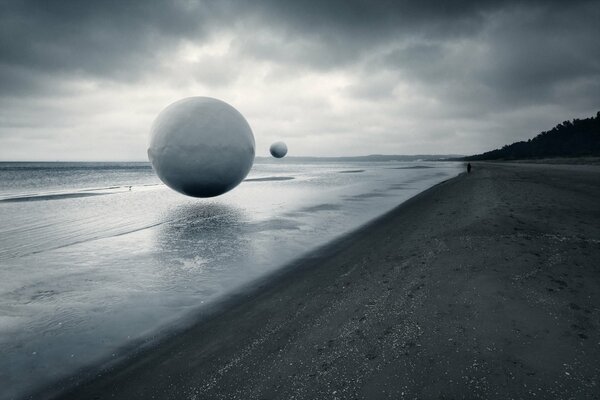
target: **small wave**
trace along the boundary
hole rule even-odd
[[[107,190],[118,189],[122,187],[122,186],[110,186],[111,187],[96,188],[84,189],[80,191],[85,192],[91,192],[101,190]],[[123,186],[124,187],[130,188],[132,186]]]
[[[156,227],[165,223],[165,221],[159,221],[146,224],[126,224],[99,231],[79,232],[74,233],[72,230],[54,230],[52,239],[45,228],[38,233],[49,239],[45,240],[33,240],[25,244],[17,242],[15,246],[10,246],[0,249],[0,261],[20,257],[38,254],[45,252],[69,247],[71,246],[106,238],[121,236]],[[86,225],[83,222],[81,226]]]
[[[360,169],[358,170],[350,170],[338,171],[338,173],[361,173],[365,171],[364,169]]]
[[[115,170],[151,170],[152,166],[146,162],[125,162],[121,163],[117,162],[113,163],[95,162],[0,162],[0,171],[48,171],[65,170],[69,171],[84,170],[96,170],[100,171]]]
[[[130,191],[134,188],[160,186],[160,184],[145,184],[137,186],[131,185],[113,186],[78,189],[74,191],[56,191],[36,193],[13,194],[5,197],[0,197],[0,202],[15,202],[36,201],[55,200],[72,198],[96,196],[110,194],[121,193]]]
[[[303,208],[299,211],[304,212],[308,212],[331,211],[335,211],[340,209],[341,207],[340,205],[332,204],[321,204],[319,205]]]
[[[366,199],[373,198],[386,197],[391,195],[389,193],[381,192],[369,192],[371,193],[366,193],[347,197],[347,200],[354,201],[360,201]]]
[[[425,169],[434,168],[436,167],[420,165],[418,166],[413,166],[399,167],[395,167],[389,169]]]
[[[276,181],[284,181],[296,179],[293,177],[285,177],[287,176],[281,177],[277,177],[275,176],[273,177],[253,178],[245,179],[244,182],[257,182]]]
[[[291,219],[277,218],[270,220],[248,224],[244,229],[248,232],[261,232],[283,230],[299,230],[300,226],[298,222]]]
[[[389,189],[394,190],[403,190],[413,188],[407,183],[403,183],[399,184],[393,184],[389,186]]]
[[[19,202],[36,201],[55,200],[71,198],[86,197],[97,196],[110,194],[112,193],[64,193],[62,194],[38,195],[28,196],[14,197],[10,198],[0,199],[0,202],[6,203],[11,202]]]

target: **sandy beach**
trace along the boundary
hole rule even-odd
[[[463,174],[425,191],[356,232],[291,265],[282,272],[235,296],[189,329],[143,351],[85,383],[65,391],[69,381],[40,394],[41,398],[60,392],[60,399],[326,399],[473,398],[491,399],[524,398],[592,398],[600,396],[600,336],[597,329],[600,322],[600,170],[599,166],[560,166],[477,163],[471,174]]]

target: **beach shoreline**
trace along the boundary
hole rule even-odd
[[[69,389],[69,381],[48,389],[35,398],[112,398],[445,398],[478,397],[485,398],[528,397],[583,397],[597,394],[600,352],[596,330],[600,313],[600,273],[592,267],[600,263],[600,219],[597,204],[600,169],[589,168],[506,165],[475,163],[474,171],[429,188],[373,222],[298,261],[227,300],[193,326],[102,372],[99,376]]]

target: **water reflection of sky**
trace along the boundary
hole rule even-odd
[[[179,325],[201,308],[239,286],[270,272],[331,239],[357,227],[425,188],[456,174],[459,165],[447,163],[423,163],[427,168],[410,168],[413,164],[368,163],[256,164],[247,182],[222,197],[201,200],[184,197],[157,183],[146,169],[118,171],[107,170],[77,172],[72,186],[43,169],[38,180],[29,176],[26,187],[15,186],[2,192],[2,198],[60,193],[99,192],[107,195],[88,197],[75,196],[24,201],[0,202],[0,217],[4,223],[0,230],[0,335],[0,381],[4,383],[0,398],[10,398],[32,389],[31,382],[47,384],[95,361],[120,356],[127,345],[150,336],[160,329]],[[46,191],[42,184],[48,176],[52,177]],[[68,172],[62,171],[63,180],[69,180]]]

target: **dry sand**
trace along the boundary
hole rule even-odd
[[[600,334],[600,169],[596,167],[527,165],[494,165],[480,162],[470,175],[463,174],[420,194],[368,226],[287,269],[278,276],[228,302],[222,309],[190,328],[65,394],[64,399],[266,399],[493,398],[600,398]]]

